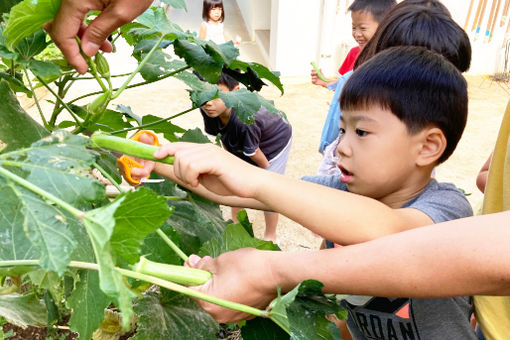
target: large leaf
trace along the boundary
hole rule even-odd
[[[177,55],[185,60],[187,64],[197,71],[203,79],[212,84],[215,84],[219,81],[224,63],[216,61],[205,51],[203,47],[192,43],[183,39],[179,39],[174,42],[174,50]]]
[[[218,45],[214,42],[209,40],[210,41],[206,41],[199,39],[195,40],[204,50],[208,54],[217,62],[222,63],[228,66],[239,56],[239,51],[234,45],[232,41],[222,44]]]
[[[41,78],[48,78],[53,79],[59,77],[61,74],[61,70],[59,66],[53,63],[44,61],[30,60],[29,67],[33,74]]]
[[[139,41],[140,38],[150,38],[158,36],[164,36],[165,40],[174,40],[180,37],[185,37],[187,36],[179,26],[169,21],[163,8],[156,8],[154,7],[149,9],[136,19],[137,23],[136,24],[127,26],[124,31],[129,35],[133,35],[137,37],[134,41]]]
[[[290,331],[291,339],[296,340],[319,339],[326,339],[331,340],[339,338],[339,330],[335,327],[330,327],[331,322],[324,318],[327,315],[336,314],[345,309],[337,303],[336,296],[327,296],[322,293],[323,284],[315,280],[307,280],[302,282],[291,291],[285,295],[274,300],[270,305],[271,310],[270,315],[271,319],[284,328]]]
[[[241,70],[245,72],[244,74],[238,72],[234,73],[227,70],[227,73],[231,74],[233,77],[245,85],[248,89],[252,90],[259,91],[262,85],[266,85],[259,79],[267,79],[272,83],[280,90],[282,95],[284,92],[283,85],[280,80],[278,72],[273,72],[268,69],[264,66],[258,63],[254,62],[247,62],[236,60],[229,65],[229,69],[234,70]]]
[[[227,92],[220,92],[219,96],[223,101],[227,107],[233,107],[235,110],[236,116],[243,122],[247,124],[253,124],[255,120],[255,116],[257,112],[258,112],[262,105],[260,98],[257,94],[249,91],[245,89],[239,89],[239,90]]]
[[[170,264],[181,265],[183,261],[165,242],[157,233],[152,233],[145,238],[143,244],[142,248],[142,252],[149,260],[157,262]],[[165,235],[171,239],[173,243],[180,247],[180,236],[173,228],[166,224],[159,228]]]
[[[144,65],[140,71],[140,73],[145,80],[150,81],[155,81],[161,76],[165,75],[174,71],[181,67],[185,66],[185,63],[179,60],[171,60],[170,55],[160,50],[156,50],[146,63]],[[140,58],[144,58],[146,54],[142,54]]]
[[[242,340],[287,340],[290,338],[289,334],[275,324],[272,320],[265,318],[255,318],[255,319],[248,321],[245,326],[241,328]]]
[[[4,72],[0,72],[0,78],[1,80],[5,80],[9,85],[12,91],[17,92],[21,92],[26,93],[28,97],[32,97],[32,92],[25,86],[23,82],[16,77],[11,75],[8,73]]]
[[[6,42],[9,48],[12,49],[23,39],[30,36],[39,30],[40,30],[43,24],[53,19],[58,11],[60,4],[60,0],[25,0],[12,8],[10,14],[6,29],[4,33],[7,37]]]
[[[80,334],[80,338],[85,339],[90,339],[93,333],[100,325],[104,318],[104,309],[109,305],[111,301],[99,288],[99,277],[97,271],[87,271],[85,270],[80,272],[80,280],[72,294],[67,301],[67,306],[73,310],[69,323],[71,330]]]
[[[168,294],[168,296],[159,296],[155,293],[147,293],[142,299],[138,300],[135,310],[139,318],[137,331],[133,339],[136,340],[148,339],[155,340],[177,340],[216,339],[216,334],[219,328],[218,325],[211,316],[198,306],[191,299],[178,294]]]
[[[176,134],[185,133],[183,132],[187,131],[180,127],[173,124],[169,121],[165,121],[155,125],[150,126],[150,129],[156,133],[162,133],[167,140],[171,142],[176,142],[179,138]],[[152,115],[145,115],[142,120],[142,124],[146,124],[153,123],[162,119],[163,118]]]
[[[214,239],[204,244],[201,249],[198,255],[204,256],[208,255],[214,257],[216,257],[223,253],[243,248],[254,248],[262,250],[279,250],[278,246],[269,241],[260,240],[251,236],[241,223],[229,224],[223,233],[222,242],[218,244],[218,240]]]
[[[7,144],[5,151],[10,151],[22,147],[28,146],[43,137],[47,136],[50,133],[30,117],[20,106],[15,96],[10,89],[8,84],[4,81],[0,81],[0,98],[3,98],[0,102],[0,142]]]
[[[46,48],[48,44],[46,41],[46,35],[43,30],[39,30],[31,36],[22,39],[15,49],[19,56],[18,62],[26,63],[32,58],[40,53]]]
[[[33,294],[22,295],[16,294],[0,295],[0,316],[4,317],[9,322],[24,328],[30,325],[38,327],[46,326],[46,321],[47,317],[46,310],[44,303]]]
[[[0,155],[0,164],[4,163],[16,165],[30,174],[25,178],[33,184],[73,205],[80,207],[89,203],[97,201],[105,197],[105,187],[90,175],[90,171],[98,155],[86,148],[89,142],[87,138],[72,135],[64,131],[58,131],[27,148]]]
[[[167,206],[165,198],[156,194],[152,191],[146,188],[141,187],[134,192],[127,194],[115,212],[114,216],[115,220],[115,227],[111,239],[111,245],[117,256],[119,256],[128,263],[131,264],[138,262],[140,255],[140,249],[146,236],[156,230],[167,220],[171,213],[171,209]]]

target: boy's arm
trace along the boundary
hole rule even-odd
[[[325,284],[324,291],[330,293],[396,297],[431,298],[474,295],[510,295],[510,255],[508,251],[510,236],[508,225],[510,211],[502,213],[472,217],[450,221],[389,236],[365,243],[339,248],[309,252],[274,252],[245,249],[223,254],[215,259],[190,257],[191,266],[209,270],[214,274],[212,279],[197,289],[212,295],[263,308],[276,296],[276,285],[286,292],[305,279],[316,279]],[[247,316],[200,301],[200,305],[221,322],[237,321]]]
[[[175,155],[174,171],[176,178],[183,183],[196,187],[200,184],[212,192],[224,196],[235,196],[254,199],[264,206],[264,209],[281,213],[316,233],[334,242],[341,244],[350,244],[368,241],[386,235],[432,223],[429,217],[420,211],[413,209],[392,209],[374,199],[290,178],[252,166],[214,145],[185,143],[173,143],[162,146],[154,155],[157,159],[169,155]]]
[[[266,168],[270,165],[268,160],[264,154],[260,149],[261,148],[257,148],[254,155],[250,156],[249,155],[250,159],[256,163],[258,167],[265,169]]]

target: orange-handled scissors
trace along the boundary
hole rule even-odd
[[[162,182],[164,179],[159,179],[149,180],[150,175],[145,178],[141,179],[140,181],[132,178],[131,175],[131,171],[133,167],[143,168],[143,166],[139,163],[133,159],[125,155],[120,156],[117,160],[122,166],[124,170],[124,174],[127,181],[131,184],[136,185],[142,183],[158,182]],[[153,138],[153,146],[159,146],[159,142],[157,136],[153,132],[146,130],[139,130],[134,136],[130,138],[135,141],[139,141],[140,137],[144,134],[150,134]]]

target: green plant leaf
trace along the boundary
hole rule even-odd
[[[44,78],[49,78],[53,80],[61,75],[61,71],[59,66],[50,62],[34,60],[30,60],[29,67],[33,74],[39,77]]]
[[[28,97],[32,97],[32,92],[24,85],[22,81],[21,81],[15,77],[5,72],[0,72],[0,80],[4,80],[8,83],[10,87],[13,92],[21,92],[26,93]]]
[[[96,271],[84,270],[80,272],[80,280],[77,284],[75,289],[67,301],[67,306],[73,310],[69,323],[71,330],[80,334],[80,338],[86,339],[90,339],[93,333],[101,324],[104,318],[104,309],[109,305],[111,301],[99,288],[99,277]]]
[[[250,90],[260,91],[261,86],[265,84],[259,79],[266,79],[272,83],[280,90],[282,95],[284,94],[283,84],[281,82],[278,72],[273,72],[264,66],[258,63],[254,62],[246,62],[238,60],[234,60],[229,66],[229,69],[233,70],[237,69],[241,70],[245,72],[244,74],[236,73],[238,74],[230,73],[227,69],[227,73],[231,74],[237,80],[242,83]]]
[[[2,0],[0,3],[0,14],[3,13],[8,13],[12,7],[21,1],[23,0]]]
[[[228,66],[239,56],[239,51],[234,45],[232,41],[222,44],[218,45],[212,41],[205,41],[200,39],[196,39],[197,43],[203,48],[205,52],[211,56],[216,62],[222,63]]]
[[[221,242],[219,242],[215,239],[208,242],[204,243],[200,250],[199,255],[203,257],[207,255],[212,257],[216,257],[223,253],[243,248],[254,248],[262,250],[279,250],[278,246],[270,241],[266,241],[255,238],[248,233],[244,226],[240,223],[232,223],[227,226],[223,234]],[[242,223],[246,224],[246,220]]]
[[[185,63],[179,60],[171,60],[171,57],[166,53],[160,50],[156,50],[154,53],[144,65],[140,71],[140,73],[145,80],[150,81],[155,81],[161,76],[165,75],[181,67],[185,66]],[[140,60],[144,58],[146,54],[142,54],[140,57]]]
[[[46,48],[48,44],[46,41],[46,34],[43,30],[39,30],[31,36],[25,38],[21,40],[19,44],[15,47],[15,51],[19,56],[18,62],[25,63],[29,63],[30,59],[42,52]]]
[[[148,293],[138,300],[135,311],[139,317],[137,332],[132,340],[152,339],[150,340],[185,340],[208,339],[216,339],[215,335],[218,331],[218,325],[211,316],[198,306],[190,298],[177,294],[168,294],[168,296],[159,296],[155,293]]]
[[[290,335],[277,325],[271,320],[266,318],[257,318],[247,321],[246,325],[241,328],[241,334],[243,340],[286,340],[290,339]]]
[[[194,128],[196,129],[190,129],[185,132],[180,139],[180,141],[186,142],[199,143],[210,143],[210,142],[209,138],[198,128]]]
[[[149,260],[157,262],[170,264],[181,265],[183,261],[165,242],[157,233],[152,233],[144,239],[142,248],[142,252]],[[180,246],[180,236],[172,227],[166,224],[159,228],[167,235],[177,246]]]
[[[8,322],[24,328],[31,326],[42,327],[46,326],[47,314],[44,303],[36,297],[33,293],[22,295],[15,293],[16,294],[0,295],[0,315],[5,318]]]
[[[150,129],[156,133],[162,133],[164,136],[164,138],[171,142],[176,142],[179,138],[176,134],[180,134],[185,132],[186,130],[178,126],[173,124],[169,121],[167,121],[151,126]],[[146,124],[155,122],[160,120],[163,118],[152,115],[145,115],[142,119],[142,124]]]
[[[41,29],[44,24],[54,18],[60,6],[60,0],[25,0],[20,3],[12,7],[5,31],[6,38],[6,42],[9,48],[12,49],[23,39],[30,36]]]
[[[270,305],[271,310],[270,317],[278,324],[290,330],[291,335],[291,339],[301,340],[318,338],[332,340],[338,338],[339,329],[335,327],[330,327],[331,322],[325,319],[325,315],[336,314],[344,308],[339,305],[335,296],[327,296],[322,293],[323,284],[315,280],[305,280],[288,293],[281,297],[276,298]]]
[[[126,114],[125,113],[107,109],[99,120],[93,124],[87,126],[87,129],[92,132],[100,130],[102,131],[109,132],[121,130],[134,127],[131,123],[136,121]],[[118,136],[126,137],[127,132],[125,133],[119,133]]]
[[[131,264],[138,262],[140,255],[140,249],[146,236],[159,228],[168,218],[171,214],[171,209],[167,206],[165,198],[158,195],[149,189],[141,187],[134,192],[129,192],[121,202],[117,208],[114,215],[115,221],[115,227],[111,239],[111,245],[116,254],[128,263]]]
[[[179,26],[169,21],[163,8],[157,8],[153,7],[146,11],[136,19],[138,25],[133,25],[127,26],[127,32],[129,35],[133,35],[137,37],[136,41],[141,38],[149,38],[163,35],[165,39],[172,41],[180,37],[185,37],[187,36]]]
[[[26,179],[44,190],[53,194],[71,204],[80,207],[99,200],[105,197],[105,187],[99,182],[90,176],[90,170],[97,157],[95,153],[85,148],[90,141],[86,138],[73,135],[61,130],[35,143],[31,147],[0,155],[0,163],[8,162],[16,164],[29,173]]]
[[[219,81],[224,63],[215,60],[200,46],[183,39],[177,39],[174,43],[174,50],[177,55],[185,60],[187,64],[199,73],[201,77],[211,84],[215,84]]]
[[[0,116],[0,141],[8,145],[4,151],[5,152],[10,151],[22,147],[28,146],[34,142],[50,134],[49,132],[30,117],[20,106],[15,96],[5,81],[0,81],[0,98],[3,98],[0,102],[0,112],[2,113]]]
[[[169,5],[177,9],[184,9],[187,11],[185,0],[161,0],[161,2]]]

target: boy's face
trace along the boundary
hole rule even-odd
[[[212,118],[220,117],[221,118],[228,118],[231,110],[231,108],[228,108],[225,104],[220,98],[216,98],[207,102],[200,107],[205,111],[206,115]],[[230,91],[226,85],[222,84],[218,84],[218,86],[222,92],[228,92]]]
[[[351,13],[352,21],[352,33],[353,37],[363,50],[364,47],[373,36],[379,24],[374,18],[370,12],[364,11],[356,11]]]
[[[392,201],[392,197],[401,193],[405,194],[408,189],[408,180],[416,169],[416,161],[422,134],[410,135],[407,130],[406,125],[402,122],[389,110],[383,109],[378,106],[373,106],[366,110],[343,111],[341,118],[339,141],[337,149],[338,166],[342,173],[340,180],[348,185],[348,191],[373,198],[385,203]]]

